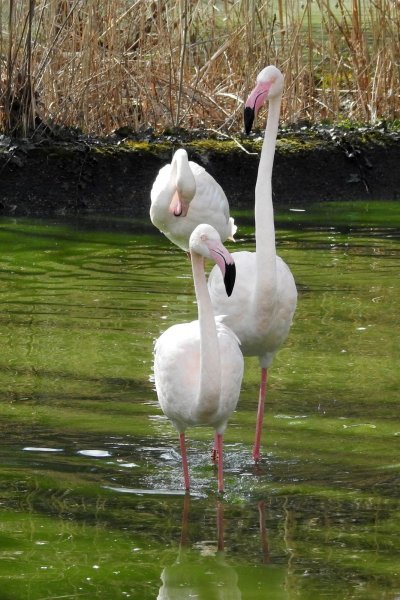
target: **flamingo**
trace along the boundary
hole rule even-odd
[[[229,205],[225,194],[221,187],[203,167],[189,160],[185,149],[177,149],[170,163],[161,168],[152,186],[151,197],[150,218],[153,224],[171,241],[182,249],[188,252],[190,235],[196,226],[203,223],[207,223],[213,226],[218,232],[223,242],[233,238],[237,228],[229,214]]]
[[[229,328],[214,317],[206,280],[204,264],[204,258],[212,259],[221,271],[223,277],[225,293],[231,295],[235,280],[235,266],[230,254],[223,246],[218,232],[208,224],[201,224],[196,227],[190,236],[189,245],[194,283],[198,309],[198,320],[193,322],[173,325],[160,336],[155,344],[154,365],[155,384],[159,402],[164,413],[171,421],[179,433],[185,489],[189,490],[190,486],[186,450],[185,431],[188,426],[207,425],[214,427],[218,454],[218,491],[223,493],[223,459],[222,454],[223,434],[230,416],[235,409],[239,398],[243,371],[243,357],[237,337]]]
[[[260,449],[267,380],[267,371],[276,353],[288,335],[297,303],[297,291],[293,276],[288,266],[276,253],[271,177],[276,143],[284,78],[281,72],[274,66],[268,66],[259,73],[256,85],[246,101],[244,114],[246,133],[250,131],[255,116],[264,102],[269,100],[269,111],[259,164],[255,193],[255,228],[256,248],[255,252],[233,252],[237,273],[237,281],[232,295],[228,298],[222,293],[221,281],[214,267],[211,271],[208,282],[212,304],[216,315],[223,315],[222,321],[235,332],[241,343],[242,352],[246,356],[257,356],[260,362],[261,372],[255,439],[253,449],[253,457],[256,462],[260,459]]]

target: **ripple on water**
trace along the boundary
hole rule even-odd
[[[185,490],[178,489],[156,488],[131,488],[120,486],[107,486],[107,485],[102,488],[121,494],[144,495],[150,495],[173,496],[183,496],[186,494]]]
[[[104,458],[111,457],[112,455],[109,451],[93,449],[90,449],[86,450],[80,450],[76,453],[87,457],[100,458]]]
[[[45,452],[51,453],[55,453],[64,452],[64,449],[60,448],[42,447],[38,447],[28,446],[23,448],[23,451],[30,452],[40,452],[47,453]]]

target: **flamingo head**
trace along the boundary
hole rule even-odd
[[[186,150],[182,149],[178,149],[175,153],[171,162],[174,192],[170,204],[169,210],[175,217],[183,217],[187,214],[191,200],[192,200],[196,192],[196,182],[190,166]]]
[[[256,85],[250,94],[245,104],[244,113],[245,133],[250,133],[254,120],[260,108],[266,100],[269,100],[281,96],[283,91],[284,78],[279,69],[272,65],[271,65],[264,68],[258,75]]]
[[[234,287],[236,276],[236,268],[233,258],[224,246],[217,231],[211,226],[207,224],[199,224],[193,231],[190,237],[189,243],[189,247],[191,255],[196,254],[214,261],[221,270],[227,295],[231,296]]]

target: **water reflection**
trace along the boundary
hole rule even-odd
[[[191,320],[196,313],[189,265],[185,256],[159,236],[125,225],[121,229],[77,227],[63,222],[0,222],[0,516],[0,579],[2,596],[16,600],[62,597],[107,600],[119,597],[152,600],[182,579],[184,586],[207,590],[206,572],[214,573],[214,592],[241,594],[242,600],[325,598],[391,600],[400,595],[398,557],[400,552],[399,453],[400,426],[398,404],[400,347],[394,331],[398,318],[400,238],[400,205],[375,206],[373,218],[380,227],[372,229],[363,217],[371,216],[371,206],[356,208],[364,219],[361,228],[352,223],[346,205],[285,215],[296,222],[283,229],[285,214],[278,213],[277,241],[283,257],[292,267],[300,288],[299,310],[288,342],[275,359],[267,408],[264,458],[255,470],[251,457],[258,363],[249,359],[238,408],[226,433],[226,492],[224,496],[222,527],[214,493],[214,472],[208,457],[212,431],[192,429],[190,451],[195,486],[186,526],[182,526],[181,465],[175,430],[160,414],[151,374],[153,340],[172,323]],[[251,249],[253,232],[244,222],[235,250]],[[258,500],[264,501],[265,510],[260,523]]]
[[[178,555],[176,561],[171,565],[164,568],[161,574],[162,585],[156,600],[176,600],[194,598],[209,600],[242,600],[242,593],[237,570],[226,554],[224,533],[225,529],[224,512],[224,505],[222,501],[216,501],[215,540],[202,540],[191,544],[189,531],[190,515],[190,496],[186,493],[183,504],[181,532]],[[268,537],[265,525],[265,502],[260,502],[258,506],[259,514],[260,540],[263,564],[269,563]],[[283,589],[282,579],[276,580],[276,570],[270,585],[266,591],[275,599],[282,597]],[[279,573],[285,573],[281,568]]]

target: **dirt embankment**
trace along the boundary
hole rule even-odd
[[[91,140],[77,136],[70,139],[42,140],[34,143],[26,141],[15,142],[4,137],[0,138],[0,214],[34,216],[91,214],[108,214],[116,216],[140,217],[148,214],[151,185],[160,168],[169,161],[175,148],[186,147],[191,159],[203,165],[217,180],[226,192],[232,208],[252,208],[257,172],[261,140],[260,136],[238,140],[170,135],[155,139],[152,135],[140,139],[115,137],[107,141]],[[305,128],[296,132],[280,132],[276,151],[273,176],[274,204],[301,206],[320,201],[365,199],[390,200],[400,199],[400,134],[382,130],[334,131],[330,129],[316,132]]]

